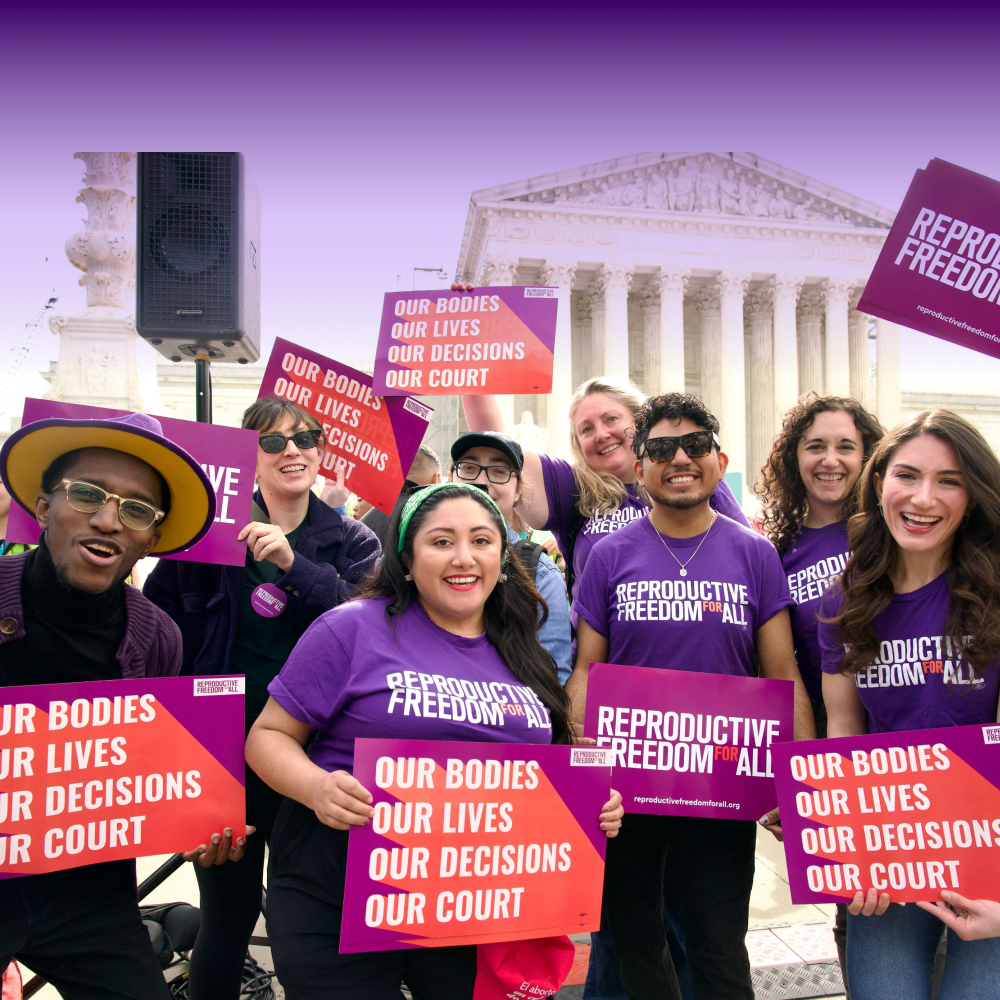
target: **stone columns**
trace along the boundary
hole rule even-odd
[[[596,373],[628,382],[629,378],[628,294],[634,270],[631,265],[605,264],[598,273],[604,293],[603,354],[597,354],[597,321],[595,312],[594,331]]]
[[[746,298],[746,322],[749,330],[746,386],[747,398],[747,447],[748,451],[747,490],[752,488],[769,453],[774,435],[774,361],[772,323],[772,310],[774,298],[774,282],[766,282]]]
[[[589,284],[586,298],[590,311],[590,343],[587,378],[605,375],[606,339],[606,307],[603,281],[599,274]]]
[[[701,353],[701,394],[708,408],[717,414],[722,402],[721,377],[721,355],[722,351],[720,294],[717,282],[713,281],[705,285],[694,298],[700,315]]]
[[[802,276],[777,275],[773,280],[773,355],[774,411],[771,430],[776,434],[780,429],[784,414],[796,403],[799,393],[799,371],[796,314],[796,307],[803,280]]]
[[[823,299],[821,290],[815,284],[802,288],[798,303],[799,393],[803,394],[812,391],[822,395],[824,390],[822,337]]]
[[[851,394],[849,336],[848,331],[848,302],[854,281],[842,279],[827,279],[823,284],[825,299],[825,356],[824,391],[826,395],[845,397]]]
[[[491,286],[510,286],[514,284],[519,264],[518,259],[510,256],[493,256],[487,258],[484,265],[485,284]],[[505,433],[512,434],[515,423],[514,404],[514,395],[496,395],[495,397],[501,412],[504,424]]]
[[[720,290],[720,332],[721,346],[720,369],[720,406],[714,411],[721,424],[720,436],[723,448],[730,460],[727,476],[738,501],[743,502],[742,492],[747,489],[746,432],[746,404],[743,303],[749,280],[748,273],[724,272],[717,278]],[[741,478],[737,484],[736,475]]]
[[[899,329],[896,324],[876,317],[876,409],[878,418],[885,428],[890,429],[902,420],[901,407],[899,365]]]
[[[869,317],[857,311],[857,306],[863,291],[863,286],[855,288],[850,300],[848,314],[848,331],[850,358],[850,394],[868,409],[872,411],[873,405],[869,367],[869,337],[868,333]]]
[[[552,389],[547,401],[548,454],[558,457],[570,459],[568,410],[574,387],[572,382],[571,311],[571,289],[577,266],[575,262],[547,261],[542,265],[541,278],[543,284],[558,287],[558,304],[554,356]]]
[[[648,286],[648,296],[644,302],[645,336],[645,390],[648,395],[685,391],[684,325],[683,301],[691,271],[674,269],[659,269],[652,277]]]

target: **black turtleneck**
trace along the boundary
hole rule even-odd
[[[24,638],[0,644],[0,686],[40,684],[117,679],[122,676],[115,656],[125,635],[126,619],[123,584],[118,583],[104,593],[90,594],[69,586],[58,575],[43,537],[37,549],[32,550],[26,557],[21,582],[21,593],[26,634]]]

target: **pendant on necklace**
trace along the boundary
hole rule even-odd
[[[679,571],[679,575],[682,577],[686,577],[687,573],[686,569],[682,566]]]

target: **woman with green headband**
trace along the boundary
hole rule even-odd
[[[339,941],[349,828],[370,822],[372,795],[351,775],[355,737],[538,743],[570,743],[566,698],[549,655],[537,641],[539,596],[519,560],[512,557],[503,513],[485,490],[472,484],[446,483],[419,488],[393,518],[378,575],[361,597],[322,615],[306,632],[269,688],[270,700],[251,731],[246,748],[247,762],[271,787],[288,797],[278,816],[270,846],[267,919],[276,972],[290,1000],[394,996],[404,980],[415,999],[471,1000],[476,976],[476,949],[469,946],[339,955]],[[621,797],[615,792],[594,821],[608,837],[616,836],[622,817]]]

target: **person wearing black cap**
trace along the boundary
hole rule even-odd
[[[547,616],[538,633],[539,642],[551,655],[556,665],[559,682],[564,686],[572,671],[571,652],[572,637],[565,581],[560,571],[541,545],[522,539],[511,524],[521,524],[517,509],[523,488],[523,451],[517,441],[499,432],[465,432],[451,446],[453,481],[471,482],[484,486],[500,508],[507,522],[510,541],[514,552],[525,566],[547,608]]]
[[[178,675],[181,665],[181,635],[171,619],[124,581],[139,558],[182,551],[204,536],[213,522],[216,498],[206,475],[192,456],[164,437],[158,421],[141,413],[107,420],[48,419],[29,423],[11,435],[0,452],[0,475],[13,500],[35,517],[44,532],[35,550],[0,559],[0,686],[45,684]],[[122,860],[0,880],[0,970],[14,957],[53,984],[67,1000],[102,997],[167,1000],[169,994],[138,909],[134,861]],[[202,865],[242,857],[244,843],[230,844],[231,831],[183,856]]]

